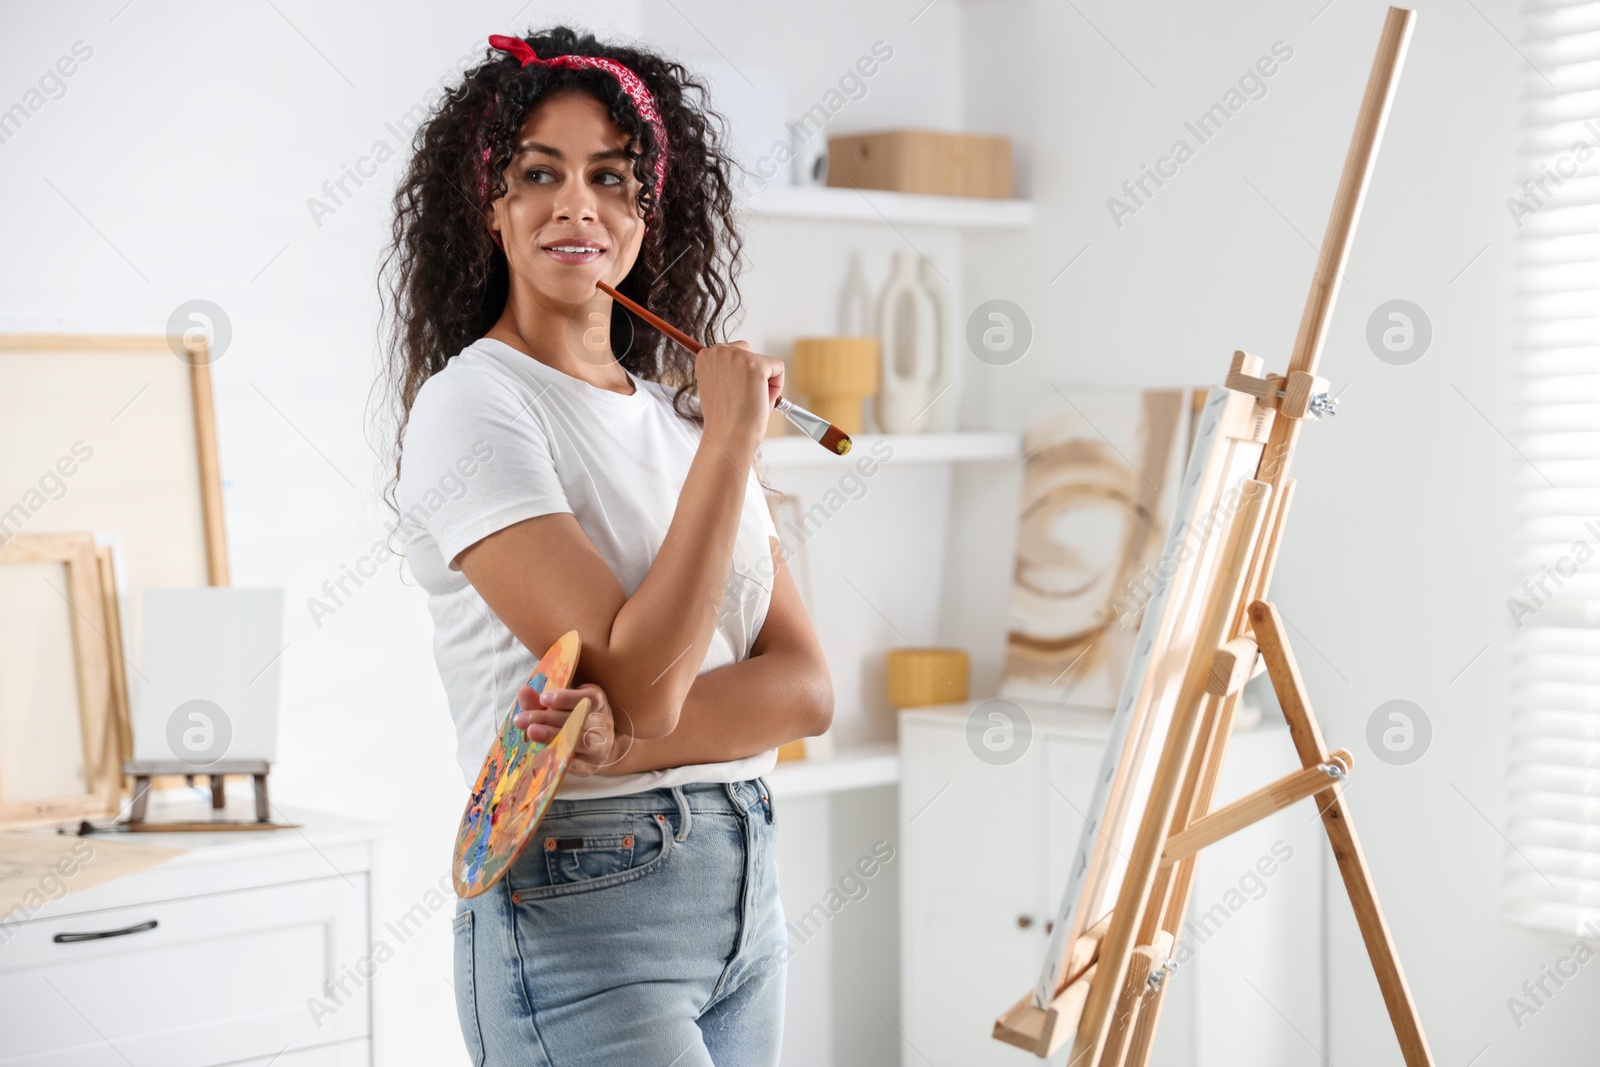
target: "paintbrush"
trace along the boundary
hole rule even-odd
[[[841,455],[848,453],[852,446],[851,438],[834,424],[780,396],[774,406],[800,430],[832,452]],[[704,346],[604,282],[597,282],[598,288],[658,330],[693,353],[698,353]]]

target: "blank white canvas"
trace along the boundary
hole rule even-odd
[[[180,756],[168,743],[168,727],[175,710],[191,700],[207,700],[224,711],[232,737],[221,759],[275,759],[283,630],[283,589],[277,588],[200,587],[146,590],[144,601],[144,643],[133,703],[134,759],[171,760]]]

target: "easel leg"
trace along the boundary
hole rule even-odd
[[[1099,1067],[1122,1067],[1124,1053],[1146,988],[1153,958],[1149,946],[1141,946],[1134,949],[1123,988],[1117,1000],[1109,1033],[1100,1053]]]
[[[1177,814],[1170,833],[1179,833],[1209,813],[1242,694],[1242,687],[1227,695],[1209,695],[1195,761],[1188,768]],[[1247,606],[1270,579],[1271,564],[1285,521],[1295,486],[1294,479],[1285,479],[1282,489],[1268,505],[1267,529],[1268,533],[1267,550],[1256,554],[1251,561],[1245,594],[1229,632],[1244,632],[1247,624]],[[1165,892],[1159,899],[1163,907],[1153,918],[1176,939],[1186,913],[1194,875],[1194,857],[1190,857],[1172,872]]]
[[[1188,770],[1172,832],[1179,832],[1209,813],[1242,694],[1242,688],[1223,696],[1210,696],[1203,723],[1198,757]],[[1230,630],[1241,633],[1245,628],[1249,603],[1270,580],[1272,563],[1297,483],[1288,477],[1269,505],[1267,550],[1252,558],[1246,596]],[[1192,894],[1197,854],[1161,871],[1160,907],[1149,914],[1170,937],[1175,947]],[[1134,1018],[1136,1023],[1125,1058],[1125,1067],[1145,1067],[1152,1052],[1155,1031],[1169,981],[1165,980],[1147,996]]]
[[[1201,725],[1211,659],[1192,656],[1183,676],[1151,789],[1130,856],[1126,857],[1129,875],[1123,879],[1100,955],[1100,981],[1091,986],[1075,1037],[1069,1063],[1088,1064],[1096,1061],[1112,1024],[1112,1015],[1134,948],[1147,941],[1135,939],[1144,922],[1154,883],[1145,872],[1159,872],[1159,858],[1174,819],[1179,813],[1179,797]],[[1246,594],[1248,548],[1261,537],[1271,492],[1263,482],[1248,480],[1240,488],[1244,504],[1233,519],[1221,557],[1222,563],[1193,639],[1196,647],[1214,651],[1229,637],[1226,632]]]
[[[1101,1054],[1100,1067],[1122,1067],[1140,1062],[1132,1058],[1133,1037],[1153,991],[1150,982],[1150,975],[1164,966],[1173,946],[1173,938],[1164,931],[1157,934],[1155,944],[1141,946],[1133,950],[1127,977],[1110,1033]]]
[[[1225,696],[1208,698],[1202,734],[1203,749],[1192,763],[1186,778],[1179,818],[1174,820],[1174,831],[1183,829],[1208,812],[1232,730],[1240,694],[1236,692]],[[1195,854],[1161,871],[1160,908],[1151,910],[1151,916],[1159,920],[1161,930],[1174,946],[1185,916],[1193,886]],[[1125,1067],[1145,1067],[1152,1049],[1154,1028],[1158,1020],[1167,982],[1163,981],[1160,988],[1151,992],[1134,1016],[1135,1025],[1124,1061]]]
[[[145,820],[149,794],[151,786],[151,780],[149,776],[134,776],[133,795],[129,818],[130,822],[141,822]]]
[[[1330,800],[1319,799],[1323,822],[1405,1060],[1408,1067],[1433,1067],[1433,1061],[1412,997],[1374,888],[1364,854],[1339,793],[1335,792]],[[1283,621],[1273,604],[1256,600],[1249,609],[1254,632],[1301,761],[1308,767],[1328,760],[1324,741],[1310,708],[1304,684],[1285,635]]]
[[[1155,1030],[1159,1019],[1169,981],[1163,980],[1158,987],[1150,991],[1139,1011],[1125,1058],[1125,1067],[1145,1067],[1151,1054]]]
[[[253,780],[255,795],[255,813],[258,822],[269,822],[269,809],[267,787],[267,774],[253,774]]]

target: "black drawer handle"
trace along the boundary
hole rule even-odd
[[[155,929],[159,923],[153,919],[142,923],[115,930],[85,933],[59,933],[53,936],[54,943],[70,943],[121,936]]]

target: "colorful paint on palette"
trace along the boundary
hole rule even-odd
[[[547,745],[530,741],[512,721],[519,708],[514,702],[484,763],[461,818],[453,859],[453,882],[460,898],[479,896],[503,876],[532,836],[566,772],[591,706],[586,699],[575,708],[560,732]],[[580,653],[579,635],[575,629],[562,635],[547,651],[527,684],[538,690],[569,687]]]

